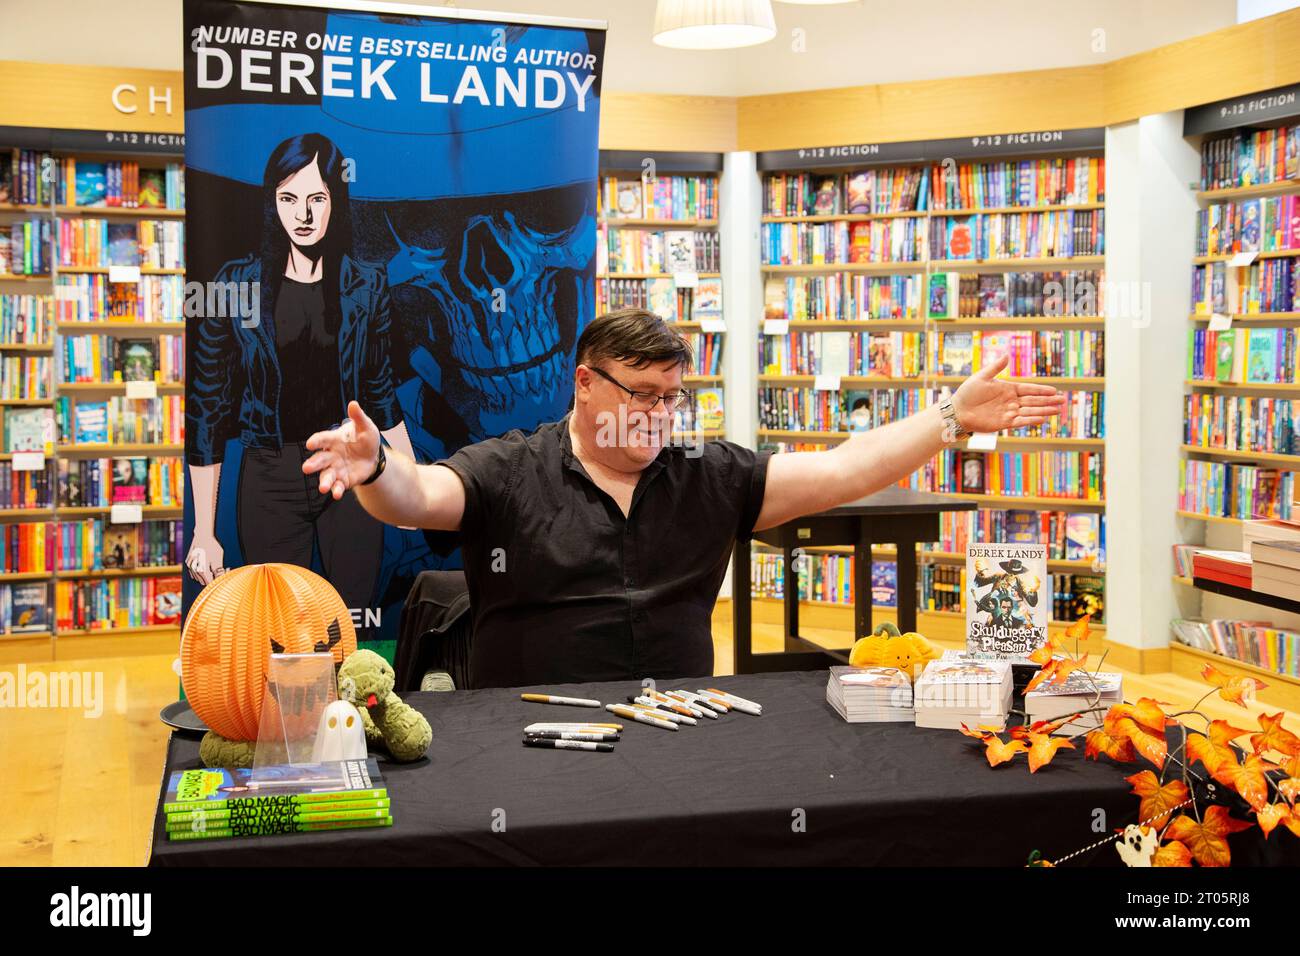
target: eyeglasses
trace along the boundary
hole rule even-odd
[[[591,370],[626,392],[629,396],[629,407],[637,411],[648,412],[653,410],[662,399],[667,411],[671,412],[684,407],[690,403],[691,395],[689,391],[683,390],[668,393],[661,396],[655,393],[637,391],[629,388],[618,381],[601,369],[592,367]]]

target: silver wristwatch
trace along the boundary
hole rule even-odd
[[[958,441],[969,437],[971,433],[961,427],[958,421],[954,405],[951,397],[946,397],[939,402],[939,409],[945,423],[944,435],[946,441],[948,434],[952,435],[951,441]]]

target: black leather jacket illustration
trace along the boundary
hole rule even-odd
[[[283,447],[279,410],[281,382],[273,314],[275,303],[262,303],[257,324],[245,328],[240,315],[201,317],[189,333],[194,336],[189,395],[186,407],[187,463],[198,467],[222,462],[226,441],[236,437],[249,448],[276,449]],[[344,400],[356,399],[382,432],[394,427],[402,421],[389,361],[390,297],[384,270],[342,256],[339,269],[338,375]],[[251,255],[224,264],[214,282],[260,282],[261,261]]]

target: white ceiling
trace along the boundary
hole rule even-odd
[[[601,19],[609,21],[605,87],[617,91],[706,94],[732,96],[1094,64],[1235,24],[1237,0],[861,0],[838,6],[812,7],[773,2],[779,36],[769,43],[738,51],[671,51],[651,43],[655,0],[481,0],[452,6]],[[0,0],[0,59],[181,69],[181,0]],[[444,6],[436,0],[427,0],[418,6]]]

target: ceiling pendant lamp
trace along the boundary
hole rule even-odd
[[[658,0],[655,15],[654,42],[663,46],[681,49],[729,49],[754,45],[773,39],[776,31],[770,0]]]

